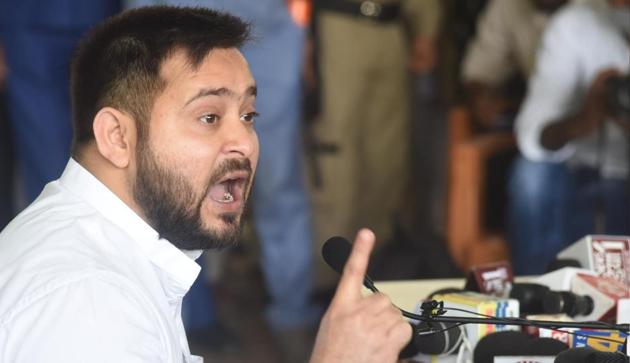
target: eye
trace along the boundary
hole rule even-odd
[[[216,123],[219,119],[218,115],[214,114],[207,114],[202,116],[198,119],[203,123],[208,124],[212,124]]]
[[[259,115],[257,112],[251,112],[249,113],[244,114],[241,116],[241,120],[252,124]]]

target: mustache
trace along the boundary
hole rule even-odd
[[[231,172],[239,171],[243,171],[247,172],[247,183],[249,184],[251,177],[252,173],[252,169],[250,160],[245,158],[246,159],[229,159],[220,164],[217,168],[212,174],[210,178],[210,186],[215,184],[225,177],[225,175]]]

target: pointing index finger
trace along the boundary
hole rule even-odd
[[[375,241],[375,237],[373,232],[367,229],[361,229],[358,233],[352,248],[351,253],[346,263],[335,295],[334,300],[351,301],[362,299],[361,290],[366,273],[370,254],[373,248]]]

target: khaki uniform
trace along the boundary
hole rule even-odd
[[[536,8],[531,0],[492,0],[487,5],[478,22],[477,34],[468,47],[462,66],[462,76],[465,81],[477,81],[493,86],[500,86],[518,71],[526,80],[530,77],[534,67],[536,53],[543,33],[549,19],[550,15]]]
[[[331,11],[321,10],[317,19],[319,41],[318,58],[320,73],[321,104],[319,116],[312,125],[312,134],[318,142],[337,146],[336,152],[318,153],[316,158],[322,184],[319,188],[312,185],[312,197],[317,257],[324,241],[332,236],[341,235],[352,241],[358,229],[364,227],[373,229],[379,241],[391,239],[393,223],[405,201],[411,173],[411,158],[410,77],[408,70],[409,44],[416,35],[433,35],[437,28],[439,4],[438,0],[407,0],[399,2],[402,6],[401,16],[398,20],[383,22]],[[336,275],[319,260],[317,271],[318,285],[327,285]],[[377,3],[392,3],[384,0]]]

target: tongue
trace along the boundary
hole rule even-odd
[[[225,197],[226,193],[229,193],[228,187],[228,183],[217,183],[212,186],[209,191],[209,195],[212,200],[219,202],[226,202]]]

